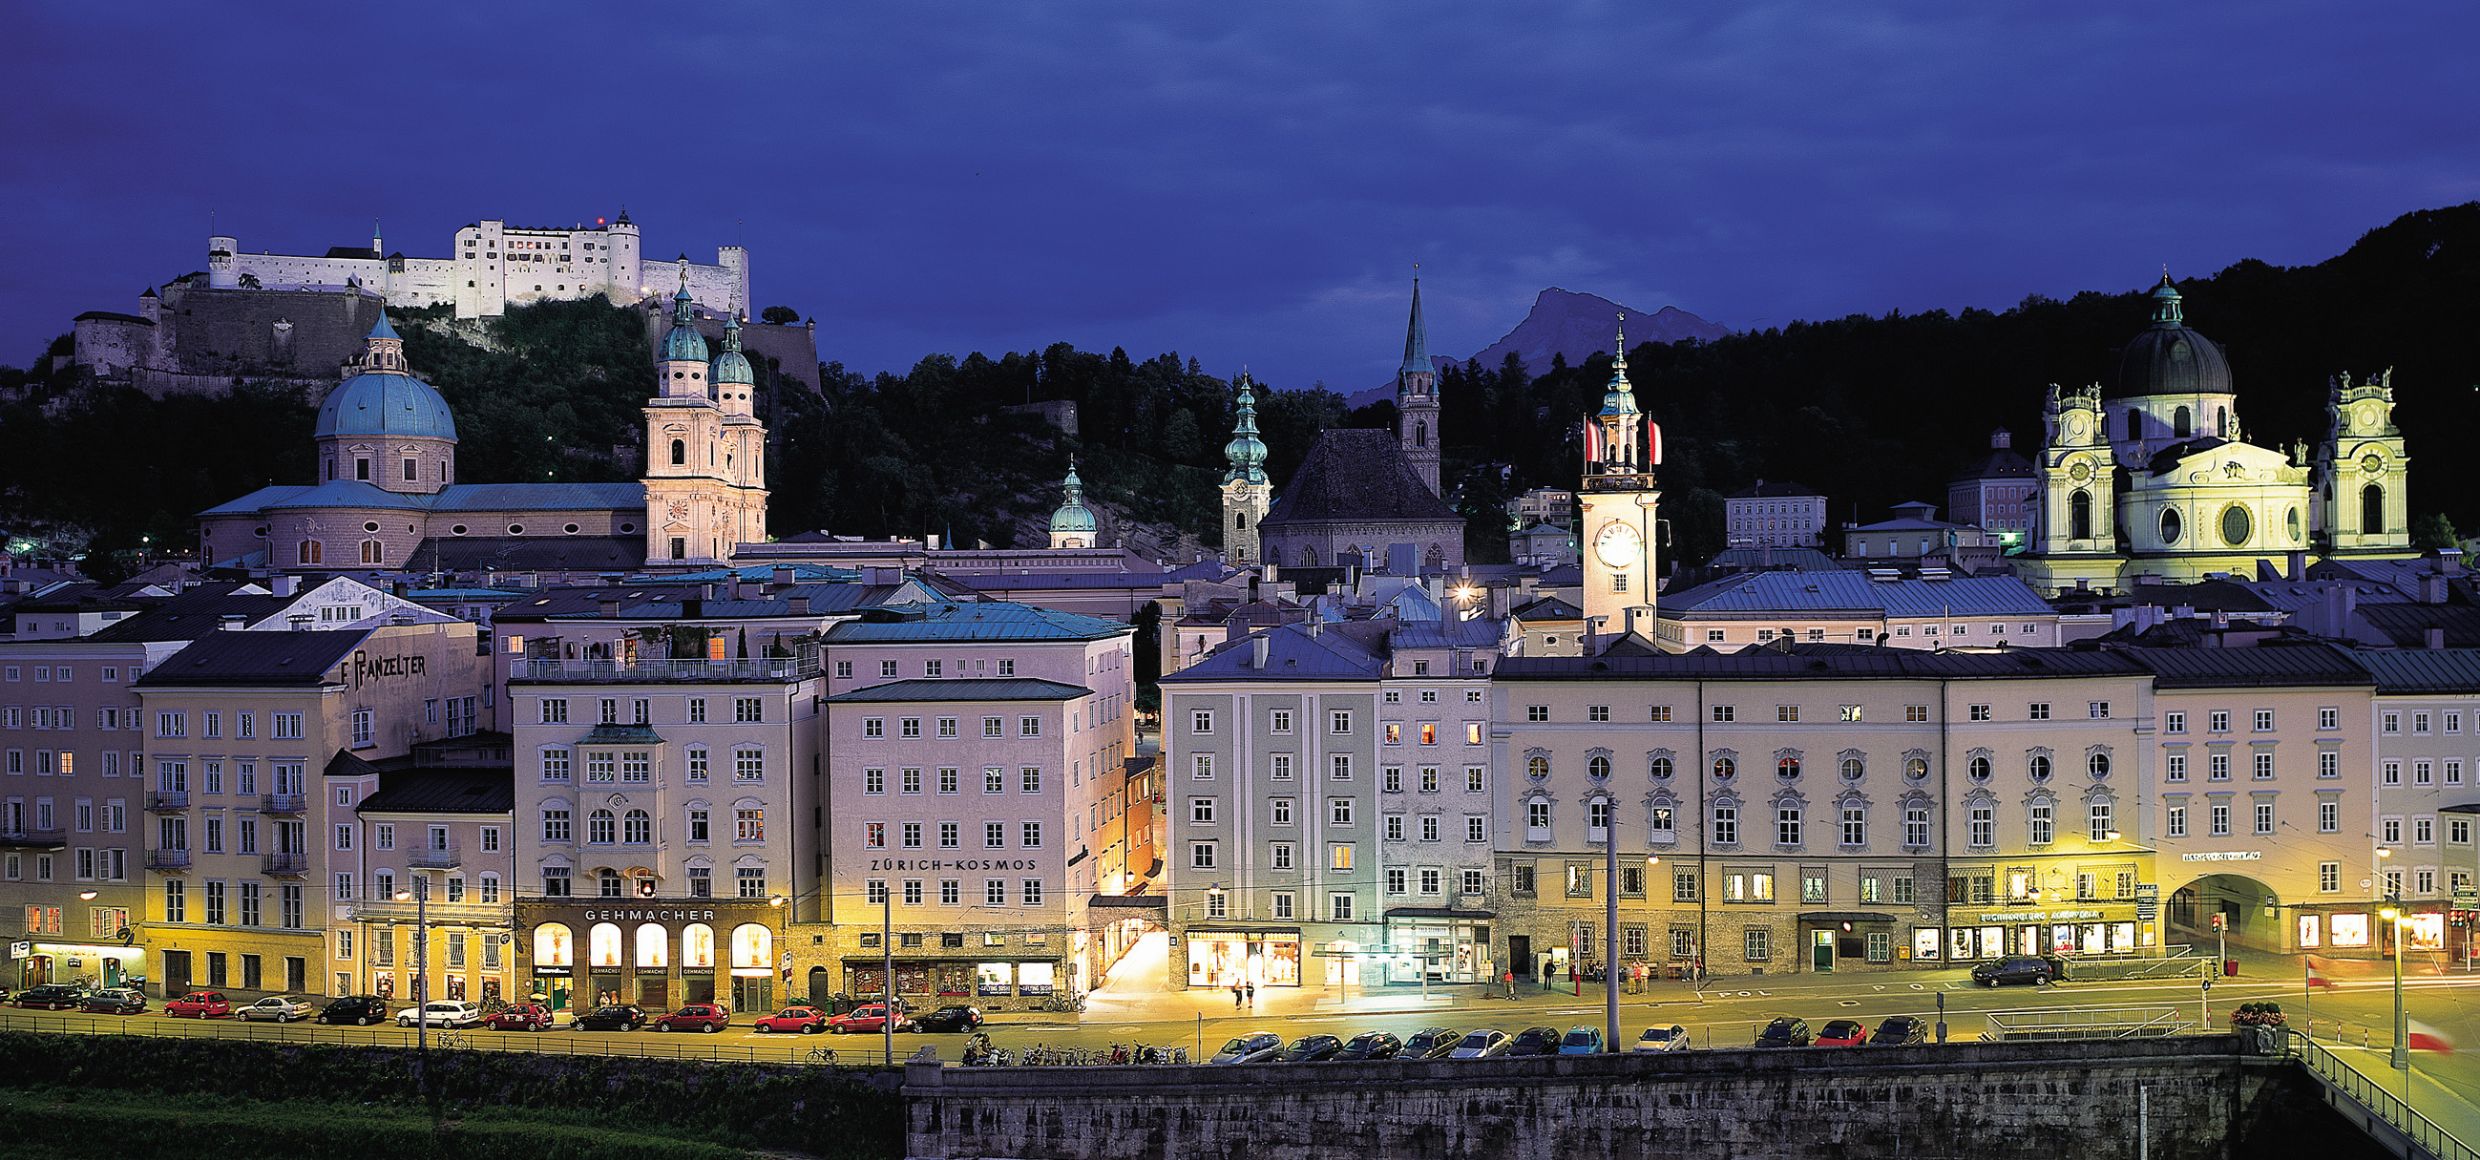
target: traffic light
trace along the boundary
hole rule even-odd
[[[2210,916],[2210,929],[2217,932],[2226,931],[2227,921],[2226,914],[2216,913]]]

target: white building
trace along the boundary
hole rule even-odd
[[[1827,520],[1826,496],[1796,482],[1770,482],[1759,478],[1754,485],[1725,497],[1727,535],[1730,546],[1785,547],[1821,547]]]

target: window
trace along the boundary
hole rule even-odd
[[[1770,959],[1770,928],[1747,928],[1744,934],[1744,957],[1748,962],[1762,962]]]
[[[1269,728],[1271,733],[1289,735],[1293,730],[1293,711],[1286,709],[1279,709],[1270,711],[1269,720]]]
[[[1486,818],[1481,815],[1466,815],[1466,841],[1472,843],[1480,843],[1488,840]]]
[[[1335,781],[1350,781],[1352,776],[1352,759],[1350,754],[1337,753],[1331,757],[1331,779]]]
[[[2209,824],[2208,833],[2213,836],[2226,836],[2230,834],[2231,818],[2231,808],[2227,803],[2215,802],[2209,806],[2208,820]]]
[[[2187,731],[2185,711],[2170,711],[2164,713],[2163,722],[2163,732],[2167,734],[2183,734]]]
[[[1349,735],[1352,731],[1352,713],[1348,710],[1336,710],[1331,713],[1330,726],[1330,733],[1337,735]]]
[[[572,824],[571,813],[567,805],[555,804],[542,807],[543,839],[546,843],[566,843],[572,840]]]
[[[2471,840],[2471,819],[2460,816],[2447,819],[2447,840],[2454,844],[2469,844]]]
[[[1005,822],[986,822],[985,827],[985,848],[994,849],[1005,848]]]
[[[760,842],[764,840],[764,811],[762,807],[743,807],[735,809],[735,828],[734,841],[739,842]]]
[[[1777,722],[1794,723],[1800,721],[1800,707],[1795,705],[1777,705]]]
[[[1270,798],[1270,824],[1287,826],[1293,824],[1293,799],[1288,797]]]
[[[1191,727],[1192,733],[1200,735],[1211,735],[1214,731],[1214,714],[1208,710],[1193,710],[1191,716]]]
[[[1276,842],[1269,845],[1269,864],[1272,869],[1288,871],[1294,869],[1294,844],[1287,842]]]
[[[2049,703],[2043,702],[2028,703],[2027,714],[2028,718],[2035,721],[2051,719],[2051,707]]]
[[[2217,751],[2210,754],[2208,758],[2208,781],[2227,781],[2230,777],[2230,756],[2227,752]]]
[[[1710,707],[1711,720],[1716,723],[1729,723],[1735,719],[1735,707],[1728,705],[1715,705]]]
[[[2329,798],[2319,800],[2318,809],[2318,832],[2329,833],[2339,832],[2339,801]]]
[[[2401,784],[2401,763],[2397,760],[2387,760],[2381,764],[2381,784],[2388,786],[2397,786]]]
[[[2113,801],[2106,798],[2092,800],[2088,804],[2088,837],[2092,842],[2111,841],[2115,829]]]
[[[1973,704],[1968,706],[1967,715],[1970,721],[1980,722],[1991,720],[1991,707],[1986,704]]]
[[[1967,840],[1972,847],[1985,848],[1994,846],[1994,805],[1985,801],[1977,801],[1970,806],[1967,813]]]
[[[1388,814],[1382,818],[1382,836],[1389,841],[1403,841],[1405,835],[1404,816],[1399,814]]]
[[[1727,846],[1738,844],[1738,811],[1735,805],[1718,804],[1713,807],[1713,820],[1712,833],[1714,844]]]
[[[1330,871],[1345,872],[1352,870],[1355,864],[1354,845],[1347,843],[1330,844],[1328,866]]]
[[[2268,750],[2259,750],[2252,755],[2253,775],[2254,780],[2272,780],[2275,776],[2274,754]],[[2420,769],[2424,784],[2427,771],[2427,762],[2421,762]]]
[[[1348,826],[1354,823],[1354,802],[1352,798],[1338,797],[1330,799],[1330,824],[1338,826]]]
[[[1796,847],[1802,843],[1802,808],[1796,805],[1785,804],[1777,807],[1777,844]]]
[[[2275,810],[2274,803],[2269,801],[2259,801],[2254,804],[2254,833],[2258,835],[2272,835],[2275,831]]]
[[[2183,753],[2173,753],[2165,755],[2164,768],[2164,780],[2170,782],[2183,782],[2187,780],[2187,756]]]

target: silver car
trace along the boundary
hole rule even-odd
[[[1286,1047],[1281,1036],[1270,1032],[1259,1032],[1236,1037],[1229,1041],[1207,1061],[1215,1065],[1249,1064],[1275,1061]]]
[[[1678,1025],[1648,1027],[1633,1045],[1632,1051],[1636,1053],[1668,1053],[1688,1050],[1690,1045],[1687,1034],[1682,1026]]]
[[[407,1008],[397,1013],[396,1021],[400,1027],[412,1028],[418,1020],[426,1026],[458,1028],[476,1026],[481,1022],[482,1016],[478,1006],[471,1002],[440,1000],[427,1002],[418,1008]]]
[[[280,995],[263,998],[233,1012],[245,1021],[258,1021],[265,1020],[284,1023],[307,1018],[314,1012],[310,1003],[297,997]]]
[[[1476,1059],[1496,1057],[1504,1054],[1512,1042],[1512,1037],[1504,1032],[1492,1029],[1477,1029],[1466,1034],[1448,1056],[1449,1059]]]

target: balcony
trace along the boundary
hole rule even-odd
[[[472,902],[449,903],[441,900],[441,891],[434,890],[434,896],[427,904],[427,918],[434,926],[507,927],[513,923],[513,905],[508,902],[491,904]],[[373,899],[350,903],[352,920],[358,922],[397,923],[411,924],[418,920],[418,904],[415,900]]]
[[[819,676],[823,671],[823,655],[813,649],[800,656],[723,660],[686,659],[580,660],[537,658],[520,661],[511,673],[512,680],[554,683],[605,684],[668,684],[672,683],[789,681]]]
[[[66,831],[59,829],[17,829],[0,830],[0,848],[44,850],[53,850],[65,848]]]
[[[406,857],[410,866],[417,869],[453,869],[462,866],[461,850],[454,842],[442,847],[421,847],[412,849]]]
[[[163,812],[185,810],[190,805],[188,792],[179,790],[167,790],[163,791],[149,791],[146,796],[145,807],[149,812]]]
[[[148,870],[167,872],[186,872],[192,865],[192,853],[186,849],[153,849],[146,852],[145,866]]]
[[[260,808],[262,813],[274,815],[300,815],[306,811],[306,796],[298,793],[270,793],[261,795]]]
[[[261,856],[262,875],[276,877],[305,877],[308,871],[308,855],[304,853],[272,853]]]

